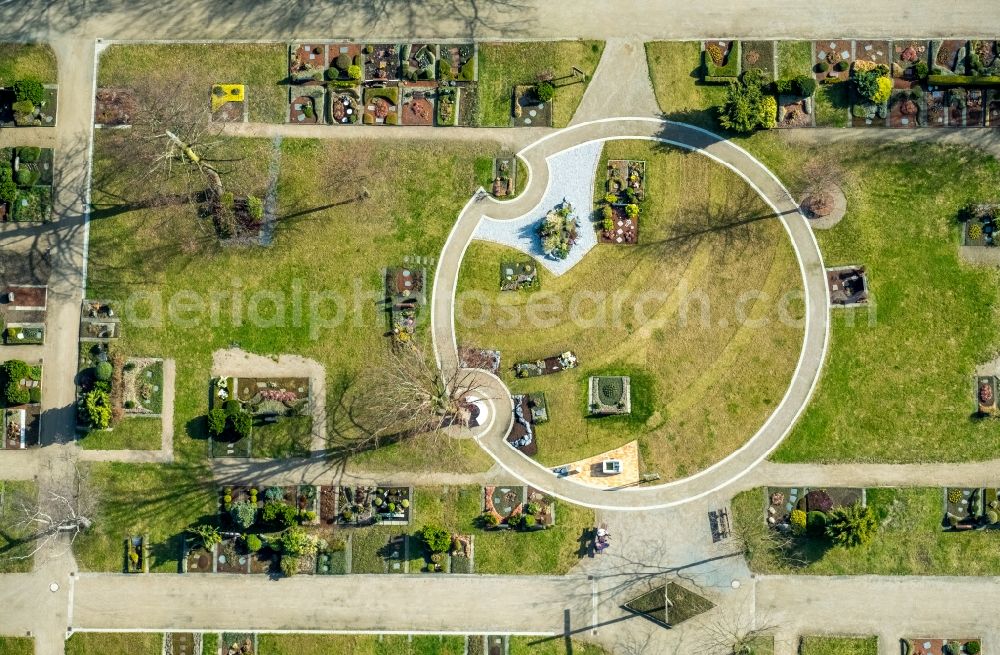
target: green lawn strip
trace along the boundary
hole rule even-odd
[[[597,645],[577,640],[571,640],[571,647],[567,647],[564,637],[533,637],[511,636],[509,640],[509,655],[607,655],[608,651]]]
[[[848,109],[849,105],[848,86],[844,83],[818,85],[814,99],[815,114],[817,127],[848,127],[849,123]]]
[[[768,218],[727,229],[734,216],[768,217],[758,197],[733,174],[708,160],[645,141],[608,142],[598,170],[604,171],[606,158],[646,160],[647,197],[639,221],[639,246],[600,245],[565,274],[556,278],[540,268],[540,291],[498,292],[500,262],[524,259],[524,255],[503,246],[472,242],[460,271],[456,320],[459,344],[500,350],[504,354],[501,375],[515,393],[545,393],[550,421],[537,427],[538,460],[547,466],[571,462],[638,440],[645,471],[656,471],[665,477],[684,477],[719,460],[755,433],[784,393],[801,347],[801,329],[780,321],[778,301],[800,285],[793,252],[778,221]],[[587,386],[590,375],[629,375],[632,379],[632,415],[591,418],[587,406]],[[581,363],[577,369],[535,378],[516,379],[510,367],[517,361],[531,361],[572,349]],[[769,300],[749,308],[766,322],[768,330],[751,329],[737,314],[734,300],[748,289],[761,290]],[[536,321],[535,316],[573,315],[582,320]],[[692,297],[706,298],[710,317],[702,323],[703,304]],[[584,216],[581,229],[592,229]]]
[[[66,641],[65,648],[66,655],[92,655],[97,652],[103,655],[161,655],[163,647],[163,633],[110,633],[106,632],[98,633],[76,632]]]
[[[274,458],[307,457],[310,452],[312,434],[313,420],[311,416],[285,417],[275,423],[259,423],[254,426],[252,437],[252,457],[263,458]]]
[[[462,655],[464,651],[464,636],[415,635],[411,637],[403,635],[369,635],[281,634],[260,634],[258,638],[258,655],[328,655],[334,653],[350,653],[354,655]]]
[[[219,644],[219,633],[202,633],[202,649],[203,655],[211,655],[218,652]]]
[[[848,198],[848,215],[835,229],[816,232],[826,266],[854,263],[865,264],[875,309],[870,311],[834,310],[831,315],[831,338],[822,379],[797,425],[772,457],[778,461],[952,462],[994,458],[994,422],[972,420],[971,376],[976,366],[993,358],[1000,344],[1000,329],[989,319],[1000,303],[1000,273],[995,268],[970,266],[958,260],[958,226],[954,218],[964,204],[993,197],[1000,178],[1000,166],[995,159],[975,149],[924,144],[826,144],[821,153],[813,146],[791,147],[775,134],[761,134],[744,143],[796,193],[806,185],[802,170],[810,157],[844,171],[842,183]],[[885,216],[908,217],[904,220],[886,220]]]
[[[824,539],[803,539],[790,554],[791,559],[777,555],[769,549],[755,549],[749,563],[752,570],[758,573],[786,573],[828,575],[1000,575],[1000,533],[993,531],[971,531],[956,535],[941,531],[942,509],[942,492],[940,488],[907,488],[903,489],[868,489],[867,504],[873,507],[882,524],[879,532],[869,545],[852,548],[833,547]],[[740,493],[733,500],[734,519],[739,526],[752,521],[764,522],[764,490],[756,489]]]
[[[44,83],[53,84],[57,82],[57,62],[54,52],[51,47],[45,44],[28,44],[0,43],[0,86],[10,86],[17,80],[33,77]]]
[[[816,636],[805,636],[801,637],[799,653],[803,655],[878,655],[878,636],[862,637],[839,637],[818,635]]]
[[[700,81],[701,59],[700,43],[695,41],[682,42],[647,42],[645,46],[650,76],[656,98],[660,108],[666,118],[689,123],[711,129],[718,129],[715,108],[725,100],[726,84],[704,84]]]
[[[31,531],[19,524],[23,518],[18,507],[22,498],[26,503],[37,499],[37,487],[33,481],[0,481],[0,492],[4,501],[0,506],[0,554],[0,573],[15,573],[32,571],[33,557],[18,559],[28,555],[34,548],[32,541],[23,541],[32,535]]]
[[[778,79],[790,79],[800,76],[807,76],[811,75],[812,55],[812,45],[810,41],[781,41],[777,43],[778,69]]]
[[[553,100],[553,122],[555,127],[565,127],[571,119],[584,94],[587,84],[568,79],[559,79],[571,75],[571,67],[575,66],[585,72],[588,78],[593,75],[604,47],[603,41],[556,41],[542,42],[481,43],[479,47],[478,122],[481,126],[510,126],[513,86],[521,84],[533,84],[540,72],[550,70],[555,76],[556,95]]]
[[[160,418],[130,417],[122,420],[111,431],[93,430],[81,436],[78,443],[82,448],[92,450],[159,450],[162,444],[162,424]]]
[[[227,83],[245,84],[249,120],[253,122],[284,122],[288,106],[287,88],[281,84],[287,77],[287,47],[284,43],[250,44],[113,44],[101,54],[98,75],[98,86],[134,88],[144,80],[161,80],[169,85],[180,95],[204,99],[205,107],[209,107],[212,84]],[[164,67],[164,62],[171,62],[169,67]]]
[[[91,482],[100,497],[100,508],[93,528],[78,538],[73,546],[77,560],[83,570],[120,572],[123,565],[123,539],[130,535],[149,535],[150,572],[178,573],[185,530],[191,525],[204,521],[215,522],[217,515],[217,496],[208,468],[186,464],[155,465],[150,464],[103,463],[92,465]]]
[[[360,372],[387,359],[386,316],[375,300],[382,291],[382,268],[401,264],[408,255],[436,259],[459,212],[477,186],[475,159],[498,152],[497,143],[354,142],[284,139],[278,188],[280,221],[272,248],[203,248],[189,255],[178,241],[180,235],[195,235],[202,241],[212,238],[192,207],[172,207],[122,213],[92,222],[88,289],[97,297],[122,300],[132,296],[136,285],[160,298],[164,317],[171,298],[180,290],[203,299],[204,307],[188,321],[168,320],[150,327],[125,314],[118,347],[126,353],[174,358],[177,363],[175,410],[175,454],[183,461],[207,457],[205,417],[213,351],[237,342],[245,350],[263,354],[293,353],[320,361],[327,370],[328,433],[334,439],[355,437],[338,403]],[[487,471],[493,461],[473,442],[462,439],[440,449],[429,440],[416,439],[356,457],[357,466],[379,471],[432,469],[465,472]],[[264,190],[272,145],[269,139],[227,139],[223,146],[239,161],[227,164],[226,182],[233,188]],[[232,307],[238,298],[244,308],[258,289],[283,298],[284,326],[255,327],[245,309],[239,322],[232,320]],[[125,165],[108,157],[107,134],[97,134],[95,165],[97,179],[112,166]],[[429,308],[418,332],[429,353]],[[351,173],[333,189],[320,182],[324,175],[342,175]],[[104,201],[103,193],[126,192],[112,185],[95,193],[95,203]],[[301,304],[302,318],[297,323],[291,314],[296,297]],[[268,317],[271,305],[263,305],[260,313]],[[362,186],[370,196],[359,201]],[[217,298],[215,315],[210,305]]]
[[[34,655],[34,638],[27,637],[0,636],[0,655]]]

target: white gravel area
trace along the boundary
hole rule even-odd
[[[528,213],[510,220],[499,220],[485,217],[477,227],[474,238],[513,247],[532,256],[556,276],[568,271],[577,263],[597,244],[597,235],[591,221],[593,210],[593,190],[597,164],[603,148],[603,142],[597,141],[579,145],[548,157],[549,185],[541,202]],[[536,228],[548,211],[565,200],[571,204],[580,223],[577,242],[571,249],[565,260],[544,256]]]

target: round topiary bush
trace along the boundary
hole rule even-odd
[[[95,376],[97,380],[103,381],[107,381],[111,379],[113,372],[113,367],[110,362],[102,361],[97,364],[95,371]]]
[[[807,530],[810,536],[817,537],[821,537],[825,535],[827,520],[826,514],[820,511],[811,511],[807,513]]]
[[[964,651],[969,655],[978,655],[981,651],[981,645],[979,641],[970,641],[965,644]]]
[[[538,84],[536,88],[536,93],[539,99],[543,102],[548,102],[553,98],[555,91],[555,87],[550,82],[544,81]]]
[[[524,530],[532,527],[536,524],[536,520],[534,516],[530,514],[524,514],[521,520],[521,526]]]
[[[829,71],[829,64],[824,61],[817,63],[816,68],[817,72],[821,73],[825,73]]]
[[[223,403],[223,409],[226,415],[231,415],[239,412],[242,408],[240,404],[237,400],[231,398],[227,400]]]
[[[13,87],[17,102],[29,102],[36,106],[43,102],[45,90],[43,85],[39,80],[32,78],[27,78],[15,81]]]
[[[255,552],[259,551],[262,547],[262,542],[259,536],[252,534],[250,534],[245,536],[245,544],[249,552]]]
[[[348,68],[352,65],[352,61],[350,56],[346,54],[341,54],[336,57],[334,64],[336,68],[342,72],[347,72]]]

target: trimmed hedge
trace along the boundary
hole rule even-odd
[[[929,75],[927,78],[928,84],[936,86],[984,87],[1000,87],[1000,76],[974,76],[952,75]]]

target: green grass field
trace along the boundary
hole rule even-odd
[[[77,561],[83,570],[120,572],[124,564],[124,550],[123,541],[126,536],[148,534],[150,539],[150,572],[179,573],[184,531],[191,525],[203,520],[213,520],[218,510],[215,486],[206,467],[181,464],[170,465],[103,463],[92,465],[91,481],[101,497],[100,508],[93,528],[79,537],[73,545]]]
[[[817,127],[837,127],[844,128],[849,126],[850,119],[848,114],[849,102],[848,87],[846,83],[818,85],[814,102]]]
[[[306,634],[260,634],[258,640],[258,655],[334,655],[338,654],[367,655],[464,655],[465,637],[459,636],[415,635],[410,638],[404,635],[328,635]]]
[[[549,466],[595,455],[638,438],[646,472],[653,469],[667,478],[683,477],[714,463],[745,442],[757,430],[782,397],[801,348],[801,328],[778,321],[783,300],[801,285],[792,249],[779,222],[764,211],[762,202],[731,172],[704,159],[640,140],[606,144],[604,157],[646,159],[647,200],[639,222],[639,246],[599,245],[568,273],[556,278],[542,269],[540,292],[499,293],[499,261],[519,255],[504,247],[474,242],[465,257],[459,281],[458,340],[462,344],[501,349],[504,360],[502,376],[514,392],[545,392],[551,421],[537,427],[538,459]],[[587,418],[587,377],[597,374],[630,375],[632,388],[632,415],[621,417]],[[541,358],[570,350],[578,355],[580,368],[539,378],[515,379],[510,368],[514,362]],[[750,290],[761,291],[760,301],[740,303],[740,296]],[[790,315],[798,315],[801,299],[793,295],[788,305]],[[535,321],[535,315],[568,317],[564,320]],[[581,229],[593,229],[584,215]],[[761,325],[745,320],[759,317]]]
[[[257,122],[284,122],[288,106],[288,89],[282,85],[288,74],[287,45],[282,43],[265,44],[114,44],[101,53],[98,74],[98,86],[105,87],[135,88],[147,79],[160,80],[175,89],[178,94],[204,98],[205,108],[209,107],[212,84],[222,83],[241,83],[247,85],[246,96],[249,120]],[[164,62],[170,62],[171,67],[164,67]]]
[[[212,352],[235,343],[257,354],[292,353],[315,359],[326,366],[330,423],[343,432],[343,412],[333,411],[360,372],[385,360],[388,350],[386,313],[376,302],[382,290],[382,268],[402,264],[406,257],[436,258],[457,215],[477,185],[474,162],[499,150],[495,144],[345,142],[285,139],[281,151],[281,173],[277,183],[279,224],[273,248],[213,248],[214,235],[189,207],[130,211],[92,222],[89,289],[103,297],[125,300],[138,288],[152,301],[138,305],[134,321],[126,314],[119,347],[129,353],[176,358],[175,451],[181,458],[202,459],[207,453],[205,425]],[[470,472],[487,470],[492,462],[472,441],[462,440],[434,450],[418,439],[357,457],[359,466],[386,471],[434,469]],[[272,147],[270,140],[227,140],[226,150],[242,160],[228,167],[227,185],[263,194]],[[187,312],[182,320],[172,320],[169,310],[176,298],[201,298],[200,311]],[[155,302],[165,318],[160,324],[141,328],[147,306]],[[97,169],[115,166],[97,135]],[[258,304],[261,328],[251,324],[250,306],[256,293]],[[344,177],[345,182],[330,186],[320,181]],[[233,306],[244,308],[233,320]],[[427,312],[420,333],[426,336]],[[276,301],[284,312],[276,319]],[[362,187],[370,196],[361,200]],[[103,191],[117,193],[113,185]]]
[[[54,52],[51,47],[45,44],[26,44],[0,43],[0,86],[9,86],[19,79],[33,77],[44,83],[57,83],[57,62]]]
[[[779,41],[777,45],[778,67],[778,79],[790,79],[802,75],[809,76],[811,72],[812,58],[812,46],[810,41]]]
[[[0,655],[34,655],[34,640],[30,637],[22,637],[0,636]]]
[[[607,651],[597,645],[573,639],[569,648],[563,638],[521,637],[510,637],[509,642],[509,655],[606,655]]]
[[[868,489],[867,504],[874,508],[882,523],[880,530],[870,544],[853,548],[833,547],[825,540],[805,540],[788,553],[779,554],[770,549],[755,549],[748,563],[756,573],[787,573],[825,575],[960,575],[979,576],[1000,574],[1000,533],[993,531],[978,531],[955,534],[942,531],[942,490],[938,488],[910,488],[906,489]],[[740,493],[733,500],[734,519],[739,526],[764,521],[764,490],[757,489]]]
[[[3,500],[0,506],[0,573],[14,573],[31,571],[33,564],[33,557],[29,556],[34,547],[32,541],[28,540],[32,532],[20,523],[23,517],[19,510],[20,502],[33,503],[37,498],[37,488],[35,483],[30,481],[0,481],[0,496]]]
[[[104,655],[161,655],[163,648],[163,635],[159,633],[85,633],[81,632],[73,634],[65,643],[65,655],[90,655],[97,653]]]
[[[825,370],[811,402],[791,434],[772,456],[777,461],[939,462],[996,458],[993,422],[974,419],[971,379],[976,366],[992,359],[1000,345],[1000,332],[993,318],[1000,306],[1000,273],[994,268],[972,266],[958,260],[956,212],[967,202],[992,198],[1000,177],[1000,166],[995,159],[976,150],[932,145],[873,143],[829,144],[820,152],[806,144],[790,147],[776,134],[761,134],[746,143],[794,190],[803,189],[802,169],[811,156],[838,171],[848,198],[848,215],[833,229],[816,233],[827,266],[856,263],[866,265],[875,308],[870,312],[833,311],[831,339]]]
[[[535,83],[537,74],[548,69],[555,75],[557,90],[553,102],[553,123],[555,127],[564,127],[569,123],[584,94],[587,83],[567,83],[572,80],[559,80],[571,74],[571,67],[575,66],[591,77],[603,52],[603,41],[556,41],[543,42],[482,43],[479,47],[479,78],[478,85],[479,101],[477,123],[482,126],[510,126],[512,106],[512,92],[514,85]]]
[[[658,104],[665,117],[672,120],[686,122],[710,129],[718,129],[714,108],[725,100],[726,84],[703,84],[700,80],[701,56],[700,43],[695,41],[682,42],[649,42],[645,44],[650,77]]]
[[[803,636],[800,641],[799,655],[878,655],[878,636],[863,637]]]
[[[110,431],[92,431],[81,437],[78,442],[82,448],[93,450],[117,450],[121,449],[144,450],[155,450],[160,449],[162,442],[162,429],[161,418],[126,418]]]

